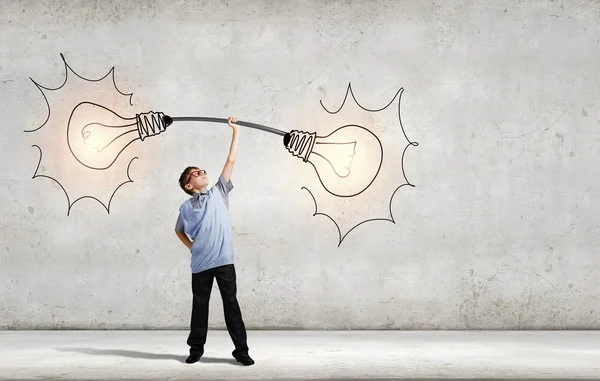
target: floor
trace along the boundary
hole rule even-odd
[[[233,347],[227,331],[210,330],[203,359],[191,365],[184,362],[188,352],[186,331],[0,331],[0,380],[219,380],[422,380],[484,379],[489,380],[600,380],[600,331],[345,331],[248,331],[250,354],[257,363],[248,367],[236,363],[231,354]]]

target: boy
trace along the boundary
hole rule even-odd
[[[236,157],[239,133],[239,126],[235,124],[237,118],[229,118],[228,123],[233,130],[233,135],[229,155],[218,181],[211,189],[207,190],[208,182],[206,171],[193,167],[186,168],[181,175],[179,181],[180,187],[188,194],[193,196],[181,205],[175,231],[178,237],[191,252],[192,285],[193,301],[190,332],[187,343],[190,347],[190,353],[185,362],[190,364],[197,362],[204,353],[208,327],[209,301],[214,278],[216,278],[223,302],[225,322],[230,336],[235,346],[232,354],[236,360],[244,365],[251,365],[255,363],[248,353],[246,330],[236,295],[237,291],[234,263],[233,233],[228,213],[229,206],[228,193],[234,188],[230,178]]]

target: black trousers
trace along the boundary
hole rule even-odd
[[[235,356],[248,353],[247,336],[245,327],[237,298],[236,271],[233,264],[230,264],[210,269],[197,273],[192,273],[192,285],[193,301],[190,332],[187,343],[190,347],[190,354],[194,353],[202,355],[206,341],[208,328],[209,302],[214,279],[216,278],[223,302],[224,314],[225,322],[230,336],[235,347],[232,353]]]

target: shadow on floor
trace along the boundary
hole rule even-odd
[[[185,364],[186,355],[182,356],[171,354],[165,354],[146,352],[126,350],[108,349],[82,348],[54,348],[55,350],[65,352],[76,352],[89,355],[108,356],[116,356],[140,359],[159,360],[174,360]],[[237,365],[241,365],[234,359],[208,357],[202,356],[199,362],[202,363],[217,363]]]

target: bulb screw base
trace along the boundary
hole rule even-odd
[[[287,149],[292,155],[303,159],[304,162],[306,162],[312,151],[316,138],[316,132],[309,132],[294,130],[292,130],[284,136],[284,144]]]
[[[140,138],[142,141],[147,137],[153,136],[157,135],[166,130],[166,127],[172,123],[166,123],[166,119],[164,113],[160,112],[148,112],[146,113],[136,114],[136,121],[139,134]],[[167,118],[172,119],[168,115]]]

